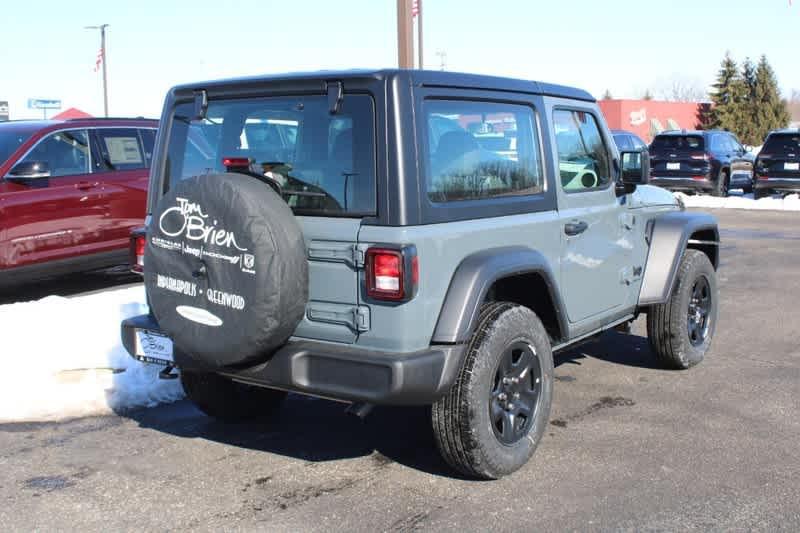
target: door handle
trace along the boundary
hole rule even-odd
[[[98,182],[79,181],[75,186],[77,189],[82,190],[88,190],[93,188],[97,186]]]
[[[574,221],[565,224],[564,229],[565,233],[569,236],[573,236],[578,235],[582,233],[588,228],[588,224],[584,221]]]

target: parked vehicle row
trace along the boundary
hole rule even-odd
[[[740,188],[746,193],[752,192],[757,199],[776,193],[800,193],[800,130],[795,128],[777,130],[769,133],[759,153],[755,156],[750,148],[745,148],[731,132],[716,130],[694,131],[685,130],[664,132],[656,136],[648,147],[632,133],[620,130],[614,130],[614,139],[619,149],[633,149],[649,151],[651,166],[650,183],[670,190],[693,193],[702,192],[722,197],[727,196],[730,190]]]
[[[0,286],[68,273],[98,269],[127,263],[130,233],[133,228],[142,224],[145,212],[148,178],[158,122],[144,119],[79,119],[62,121],[16,121],[0,123]]]

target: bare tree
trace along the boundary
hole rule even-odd
[[[787,107],[791,117],[791,122],[800,122],[800,90],[793,90],[790,98],[787,102]]]
[[[674,77],[669,80],[662,81],[657,86],[655,90],[656,94],[659,99],[670,101],[681,101],[698,102],[708,100],[708,94],[699,81]]]

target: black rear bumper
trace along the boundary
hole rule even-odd
[[[673,177],[655,176],[651,175],[649,184],[661,187],[669,190],[680,191],[707,191],[713,188],[713,182],[707,179],[699,180],[692,179],[691,177]]]
[[[757,179],[754,184],[754,188],[757,189],[790,192],[800,192],[800,177],[798,178],[781,178]]]
[[[379,352],[351,346],[312,341],[290,341],[271,355],[267,361],[245,368],[217,368],[212,371],[242,382],[344,401],[399,405],[422,405],[432,403],[445,394],[453,384],[461,367],[464,345],[435,345],[419,352],[401,353]],[[157,332],[161,330],[152,315],[140,315],[123,321],[121,327],[122,342],[128,353],[135,357],[135,329],[144,329]],[[176,350],[175,361],[178,368],[205,371],[210,369],[196,367],[191,360]]]

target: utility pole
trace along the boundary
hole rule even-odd
[[[413,43],[413,24],[411,12],[411,4],[412,0],[397,0],[397,30],[398,52],[398,64],[399,68],[413,68],[414,64]]]
[[[103,24],[96,26],[86,26],[85,29],[100,29],[101,41],[100,55],[102,66],[103,90],[104,108],[104,116],[108,118],[108,101],[107,78],[107,60],[105,36],[105,30],[110,24]]]
[[[417,21],[417,31],[418,37],[417,36],[418,51],[418,68],[423,70],[423,17],[422,8],[423,0],[416,0],[416,8],[415,13]]]

